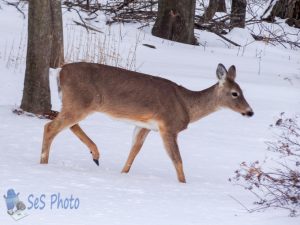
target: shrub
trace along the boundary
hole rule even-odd
[[[267,143],[267,150],[272,153],[273,158],[267,158],[262,164],[258,161],[251,163],[242,162],[238,170],[235,171],[235,176],[229,181],[233,181],[248,190],[256,196],[258,200],[254,202],[255,206],[251,211],[255,211],[268,208],[281,208],[286,209],[290,212],[290,216],[295,216],[299,215],[300,205],[300,128],[298,120],[299,116],[295,116],[294,118],[286,118],[282,112],[279,118],[271,128],[275,130],[275,140]],[[271,164],[274,169],[269,168]]]

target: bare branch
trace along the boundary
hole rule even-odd
[[[267,162],[267,160],[263,165],[257,161],[249,164],[242,162],[240,168],[235,172],[235,176],[229,181],[234,181],[241,186],[253,193],[259,200],[253,204],[259,206],[251,210],[257,211],[261,209],[274,208],[280,208],[289,210],[291,216],[299,215],[300,207],[300,154],[299,156],[300,148],[299,142],[300,136],[300,127],[298,121],[298,116],[292,119],[290,118],[285,118],[282,114],[273,127],[280,134],[276,135],[277,140],[272,142],[267,142],[268,150],[278,154],[277,164],[276,168],[270,169],[263,168]]]

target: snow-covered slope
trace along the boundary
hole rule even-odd
[[[293,51],[256,42],[242,48],[229,48],[218,37],[206,32],[197,32],[199,39],[205,46],[190,46],[164,40],[151,36],[149,27],[141,31],[136,29],[137,25],[117,25],[107,28],[103,21],[97,25],[110,39],[119,50],[110,50],[118,53],[124,67],[132,62],[132,68],[142,72],[167,78],[193,90],[199,90],[214,84],[217,80],[215,74],[216,66],[220,62],[228,67],[233,64],[237,66],[237,80],[244,91],[245,96],[255,112],[255,117],[248,119],[228,110],[220,111],[189,126],[179,137],[179,144],[183,160],[187,183],[181,184],[177,182],[173,166],[164,150],[158,133],[151,132],[128,175],[120,172],[129,152],[133,129],[132,125],[114,121],[100,114],[92,115],[81,123],[84,130],[98,146],[101,152],[100,168],[94,164],[86,147],[68,129],[60,134],[52,144],[49,165],[39,165],[43,128],[47,121],[13,114],[11,110],[20,104],[24,74],[26,42],[26,20],[12,7],[3,7],[0,12],[0,194],[5,194],[10,187],[21,193],[19,197],[29,208],[33,199],[45,195],[37,204],[44,209],[27,209],[29,215],[17,224],[90,224],[124,225],[128,224],[161,225],[228,225],[238,224],[251,225],[266,225],[299,224],[299,218],[287,218],[287,212],[280,210],[270,210],[263,212],[250,214],[233,199],[237,199],[250,209],[255,197],[241,188],[233,185],[228,180],[243,161],[262,160],[267,155],[265,141],[273,137],[268,127],[282,111],[292,115],[300,111],[300,58],[299,51]],[[69,59],[84,57],[83,53],[75,53],[76,49],[84,48],[95,40],[104,40],[100,33],[85,34],[84,29],[72,25],[73,14],[65,12],[65,43]],[[79,209],[58,209],[56,204],[51,205],[51,197],[59,194],[64,199],[72,196],[80,201]],[[7,215],[4,198],[0,203],[0,212],[1,224],[14,224],[14,220]],[[55,78],[51,76],[52,99],[54,108],[59,109]],[[248,35],[242,30],[235,30],[230,36],[236,40],[242,40]],[[155,44],[156,49],[147,48],[141,44]],[[90,52],[90,58],[97,53]]]

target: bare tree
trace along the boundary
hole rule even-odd
[[[294,26],[300,28],[300,0],[292,0],[288,1],[284,0],[281,0],[277,1],[274,5],[274,1],[275,0],[271,1],[269,6],[265,12],[263,16],[267,14],[268,16],[264,19],[271,22],[275,22],[275,17],[279,17],[283,19],[287,19],[286,23],[287,23],[291,26],[296,25]]]
[[[225,0],[210,0],[207,9],[205,11],[204,16],[203,16],[205,21],[208,21],[212,19],[216,12],[226,12],[226,7]]]
[[[49,70],[51,50],[52,34],[52,28],[50,4],[50,0],[29,0],[28,27],[28,42],[27,49],[26,68],[23,95],[21,107],[24,111],[41,114],[51,109],[50,91],[49,84]]]
[[[277,16],[284,19],[285,18],[289,18],[300,19],[300,0],[288,0],[290,1],[282,0],[278,0],[272,9],[270,15],[273,19],[276,15]]]
[[[247,1],[245,0],[232,0],[231,17],[230,23],[232,27],[238,27],[243,28],[245,27],[245,23],[246,11]]]
[[[55,68],[60,67],[64,62],[64,56],[63,35],[63,30],[62,17],[61,4],[61,0],[50,0],[51,8],[52,28],[52,34],[53,38],[52,41],[51,56],[50,63],[50,67]]]
[[[21,109],[25,111],[37,114],[43,114],[51,110],[51,104],[49,82],[49,66],[54,67],[60,66],[64,62],[63,53],[62,19],[61,12],[61,4],[60,0],[29,0],[28,33],[28,39],[26,65],[25,77],[22,102],[21,103]]]
[[[218,5],[217,12],[226,12],[226,5],[225,0],[218,0],[218,4],[216,5]]]
[[[158,0],[158,13],[156,21],[152,30],[152,35],[160,37],[166,39],[184,43],[191,44],[196,44],[196,40],[194,34],[194,28],[195,6],[195,0],[176,0],[172,1],[168,0]]]

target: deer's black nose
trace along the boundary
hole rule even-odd
[[[254,113],[251,109],[251,111],[248,111],[244,113],[242,113],[243,116],[247,116],[250,117],[254,115]]]
[[[254,112],[252,111],[248,111],[246,114],[247,116],[252,117],[254,114]]]
[[[254,113],[251,109],[251,111],[249,111],[241,113],[243,116],[251,117],[255,114]]]

